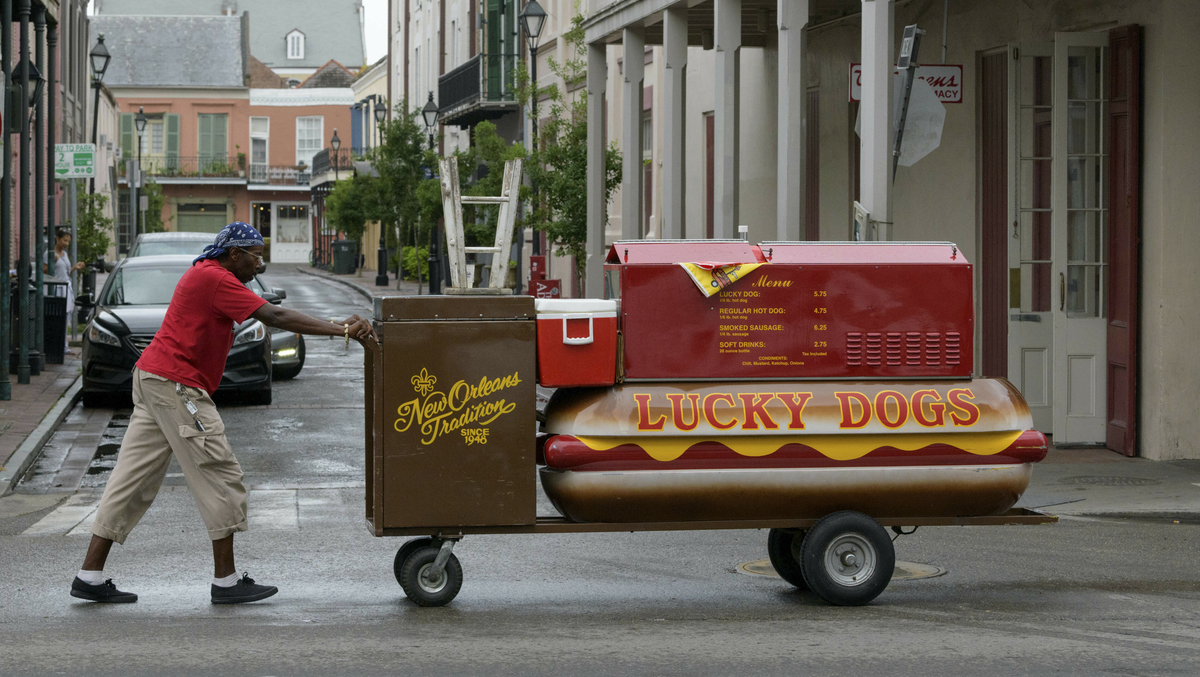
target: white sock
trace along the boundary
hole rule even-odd
[[[103,571],[89,571],[81,569],[77,575],[79,579],[90,585],[100,585],[104,580]]]
[[[239,578],[236,572],[234,573],[222,578],[213,578],[212,584],[219,587],[225,588],[234,586],[237,582]]]

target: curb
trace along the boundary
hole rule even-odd
[[[43,448],[77,402],[81,399],[82,377],[78,376],[55,405],[43,418],[41,422],[9,458],[4,470],[0,470],[0,497],[9,494],[39,456]]]
[[[353,282],[322,273],[314,270],[308,270],[298,266],[295,270],[301,273],[332,281],[350,288],[366,297],[368,301],[373,303],[375,296],[371,291]]]

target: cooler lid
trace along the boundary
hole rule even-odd
[[[606,263],[627,265],[646,264],[670,264],[704,262],[710,262],[726,264],[747,263],[759,263],[765,261],[758,247],[743,240],[651,240],[619,241],[613,244],[606,259]]]
[[[617,300],[585,299],[535,299],[535,308],[538,316],[552,314],[603,313],[615,313],[617,309]]]
[[[969,265],[962,251],[953,242],[804,242],[788,241],[784,242],[764,242],[759,245],[762,254],[770,263],[807,264],[924,264]]]

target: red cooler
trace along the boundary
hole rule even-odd
[[[617,348],[617,302],[613,300],[583,299],[536,299],[538,383],[546,387],[609,386],[615,383]]]

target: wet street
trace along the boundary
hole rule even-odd
[[[89,527],[129,411],[76,408],[47,447],[35,471],[16,493],[0,500],[0,673],[7,675],[111,675],[197,674],[264,675],[402,674],[423,675],[965,675],[1194,675],[1200,673],[1200,526],[1160,519],[1131,520],[1076,518],[1045,526],[925,528],[897,540],[898,578],[867,608],[834,608],[770,575],[763,531],[467,537],[455,550],[466,576],[460,595],[447,607],[424,609],[409,603],[393,576],[393,557],[402,540],[372,537],[365,528],[361,348],[310,336],[305,367],[295,380],[275,382],[273,403],[265,408],[228,401],[220,408],[231,444],[243,467],[249,493],[250,531],[235,537],[239,569],[281,591],[262,603],[230,607],[210,605],[211,556],[206,533],[177,466],[172,467],[158,499],[124,546],[114,547],[105,574],[141,598],[133,605],[101,606],[70,598],[67,592],[88,544]],[[366,299],[342,285],[275,267],[263,281],[288,291],[284,305],[323,318],[369,313]]]

